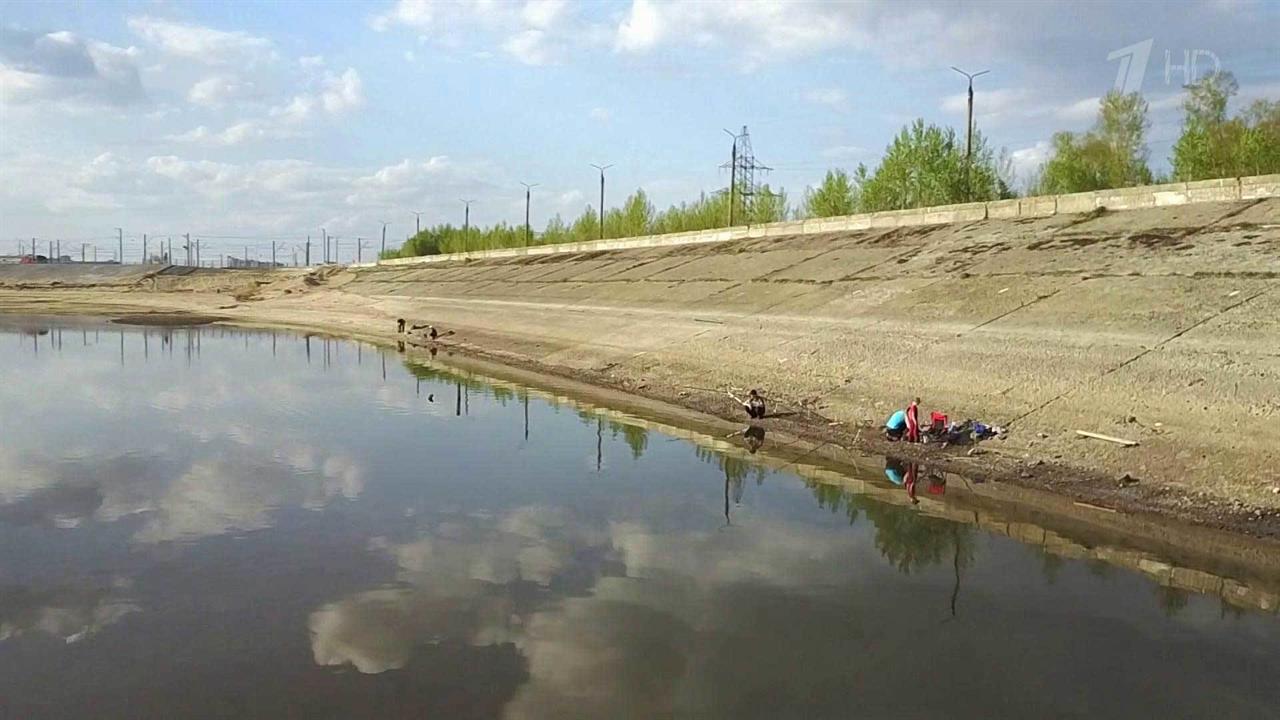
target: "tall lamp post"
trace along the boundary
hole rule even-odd
[[[591,167],[596,168],[600,174],[600,180],[599,231],[599,236],[602,241],[605,236],[605,170],[612,167],[612,164],[600,165],[592,163]]]
[[[475,200],[467,199],[462,199],[460,200],[464,205],[464,223],[463,246],[463,251],[464,253],[469,251],[469,218],[470,204]]]
[[[538,183],[530,184],[522,182],[521,183],[526,189],[526,231],[525,246],[528,247],[531,243],[530,207],[531,189],[540,185]]]
[[[972,194],[970,180],[970,173],[972,146],[974,97],[973,80],[982,75],[987,74],[991,70],[985,70],[975,73],[969,73],[954,66],[950,66],[954,71],[966,77],[968,81],[967,104],[966,151],[965,180],[966,199],[972,202]]]

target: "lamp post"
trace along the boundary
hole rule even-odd
[[[538,183],[530,184],[522,182],[521,183],[526,189],[526,231],[525,246],[528,247],[531,242],[530,209],[531,189],[540,185]]]
[[[600,182],[599,229],[599,237],[602,241],[605,236],[605,176],[604,171],[613,166],[612,164],[600,165],[592,163],[591,166],[599,170],[600,176]]]
[[[462,199],[460,200],[464,205],[464,224],[463,247],[463,251],[464,253],[469,251],[469,216],[470,204],[475,200],[467,199]]]
[[[968,79],[967,104],[966,152],[965,181],[966,199],[972,201],[972,195],[970,181],[970,173],[972,146],[974,95],[973,84],[974,79],[991,71],[985,70],[971,74],[954,66],[950,68]]]

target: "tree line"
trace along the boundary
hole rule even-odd
[[[729,226],[730,202],[734,203],[736,223],[753,225],[788,220],[994,200],[1016,197],[1013,163],[1007,151],[994,152],[984,134],[975,129],[970,152],[965,138],[952,129],[917,120],[907,125],[891,140],[874,171],[860,163],[852,172],[831,168],[818,186],[808,189],[797,206],[791,207],[786,192],[765,185],[753,194],[741,185],[659,211],[641,188],[630,195],[621,206],[605,210],[601,234],[599,209],[589,205],[571,222],[556,214],[541,231],[527,239],[524,226],[504,224],[466,229],[446,223],[424,229],[388,256],[411,256],[547,244],[711,229]],[[1053,135],[1049,157],[1023,185],[1029,195],[1061,194],[1167,182],[1280,173],[1280,101],[1257,100],[1230,117],[1228,103],[1238,92],[1238,84],[1230,72],[1215,72],[1186,87],[1182,132],[1172,149],[1169,174],[1157,174],[1150,168],[1147,134],[1150,128],[1148,103],[1137,93],[1112,92],[1100,99],[1096,123],[1084,133],[1060,132]]]

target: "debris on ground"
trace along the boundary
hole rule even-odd
[[[1131,447],[1139,445],[1138,441],[1121,438],[1083,430],[1076,430],[1076,434],[1083,437],[1097,439],[1119,444],[1127,447]]]

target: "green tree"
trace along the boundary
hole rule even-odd
[[[1185,181],[1280,172],[1280,102],[1261,100],[1255,102],[1234,118],[1227,118],[1228,101],[1238,92],[1238,84],[1230,72],[1215,72],[1186,87],[1187,97],[1183,105],[1185,114],[1182,134],[1174,146],[1171,161],[1174,179]]]
[[[803,211],[806,216],[816,218],[849,215],[858,212],[859,200],[858,188],[843,169],[828,170],[822,184],[815,188],[806,190]]]
[[[1001,188],[992,153],[982,133],[974,132],[972,156],[966,159],[964,142],[958,140],[954,130],[925,124],[923,120],[917,120],[909,126],[905,126],[889,145],[879,166],[868,178],[863,168],[856,177],[866,177],[859,185],[861,189],[861,210],[866,211],[896,210],[974,201],[992,200],[1001,197]]]
[[[1123,94],[1113,90],[1102,98],[1094,128],[1082,134],[1059,132],[1054,135],[1052,155],[1042,168],[1038,191],[1044,194],[1070,193],[1148,184],[1154,179],[1147,163],[1146,133],[1150,124],[1147,118],[1148,105],[1139,93]]]

